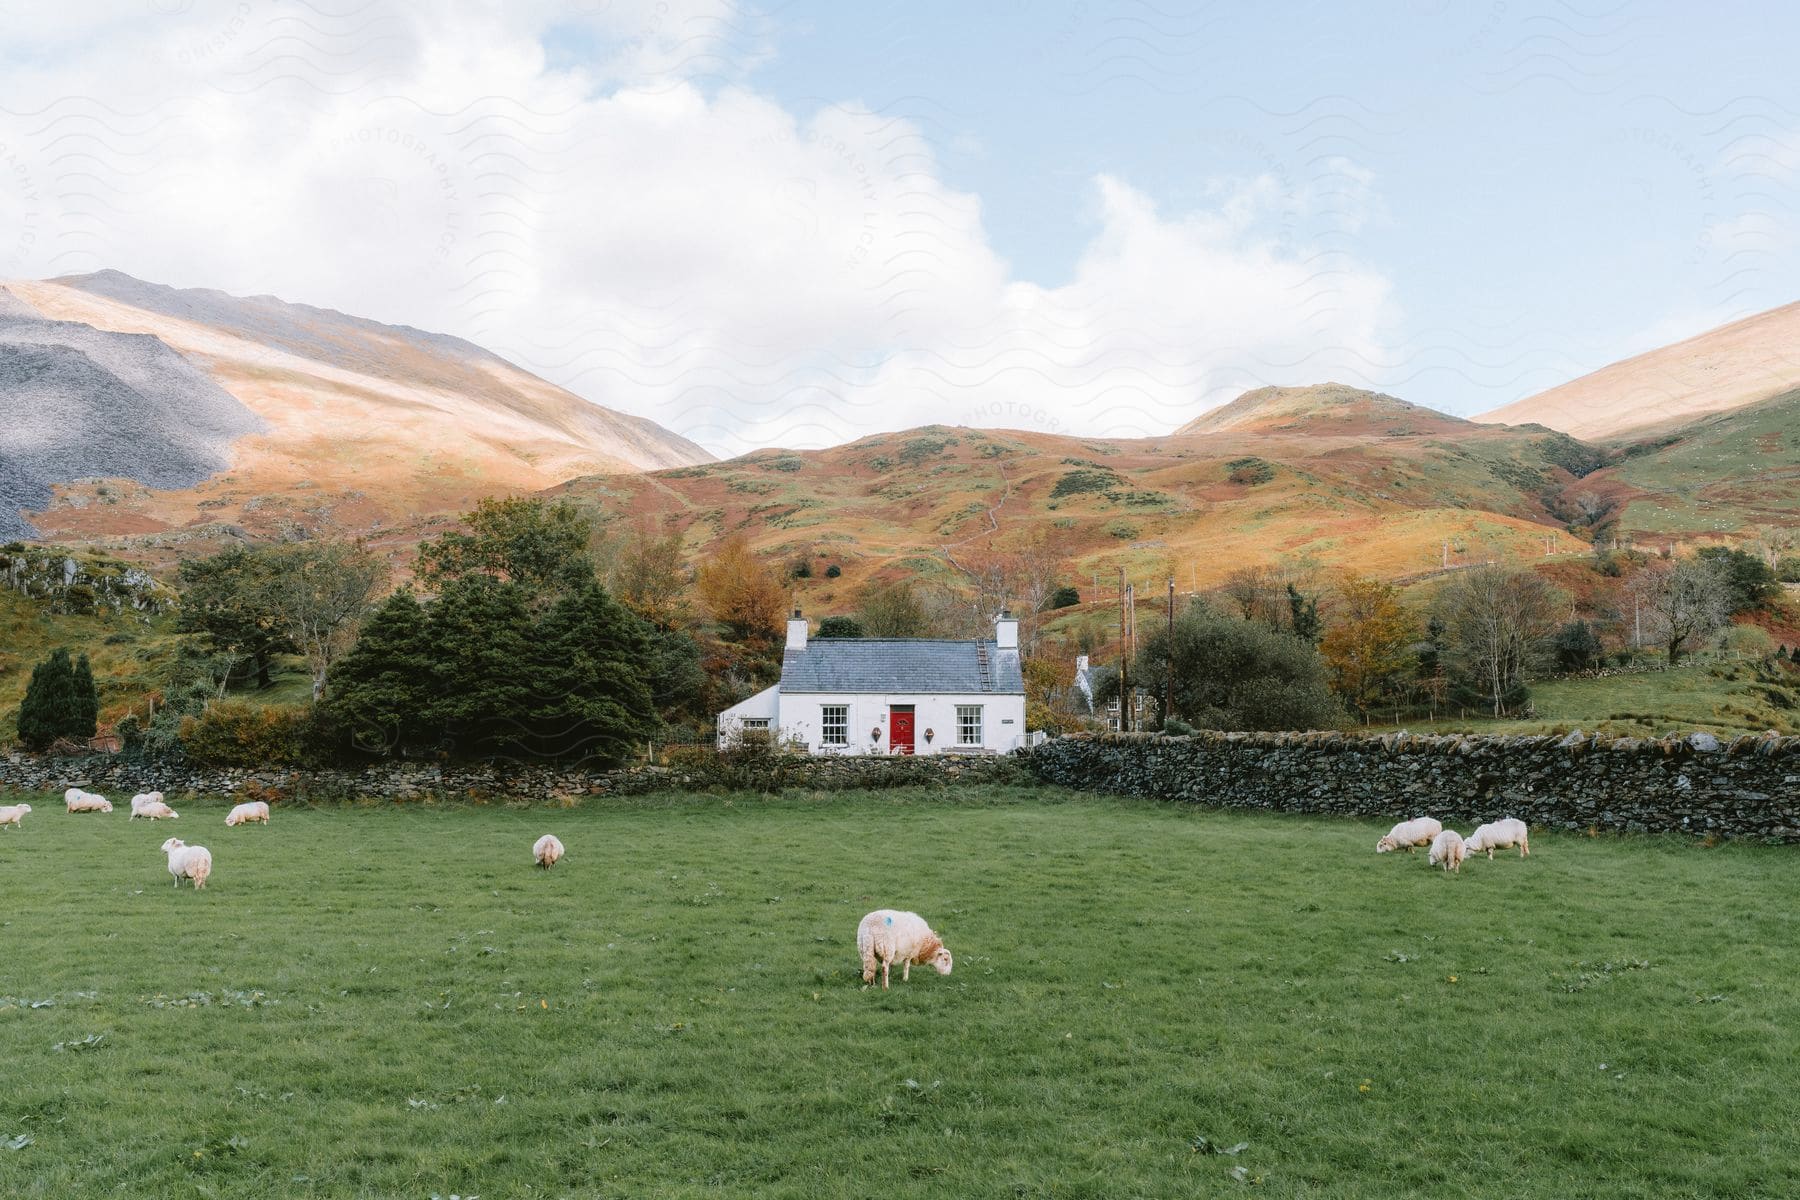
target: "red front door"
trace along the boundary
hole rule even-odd
[[[904,708],[894,707],[890,709],[890,750],[895,753],[908,754],[914,753],[914,710],[909,706]]]

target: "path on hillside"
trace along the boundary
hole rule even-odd
[[[988,528],[955,542],[940,543],[940,549],[951,566],[974,579],[974,573],[957,561],[951,552],[953,548],[962,546],[978,538],[989,536],[1000,531],[997,514],[1010,498],[1011,490],[1010,478],[1006,473],[1003,460],[996,460],[996,465],[1003,483],[1003,494],[997,503],[985,510],[984,515],[988,523]]]

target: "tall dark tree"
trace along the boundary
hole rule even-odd
[[[427,713],[438,737],[463,751],[482,753],[512,752],[526,728],[522,716],[534,705],[534,684],[527,665],[535,661],[536,633],[527,590],[484,574],[474,574],[452,581],[430,607],[429,631],[433,657],[433,698]]]
[[[95,736],[98,726],[99,699],[88,656],[84,652],[76,659],[72,674],[72,688],[77,709],[76,718],[70,735],[82,739],[90,739]]]
[[[42,751],[61,738],[92,735],[92,724],[87,735],[80,734],[85,714],[85,705],[77,694],[73,667],[67,649],[59,648],[46,660],[35,666],[19,711],[17,724],[20,741],[29,749]]]
[[[596,582],[591,582],[561,598],[540,624],[526,667],[527,700],[522,712],[524,728],[518,739],[521,748],[549,757],[612,762],[622,759],[633,745],[655,731],[659,722],[643,672],[649,656],[645,624],[611,598]]]
[[[411,590],[402,588],[381,604],[365,624],[353,648],[339,661],[333,673],[333,693],[328,706],[331,716],[353,748],[368,753],[402,753],[428,745],[433,737],[431,712],[435,698],[434,650],[427,613]]]

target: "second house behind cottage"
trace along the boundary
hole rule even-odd
[[[808,623],[797,609],[788,623],[780,683],[719,714],[718,734],[721,747],[738,737],[766,734],[811,753],[889,754],[1006,753],[1025,743],[1025,699],[1018,644],[1018,622],[1003,612],[996,620],[993,640],[885,638],[808,639]]]

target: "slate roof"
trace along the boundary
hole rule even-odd
[[[994,641],[914,639],[812,639],[803,648],[785,650],[779,687],[782,693],[891,693],[1024,694],[1018,650],[1000,651]]]

